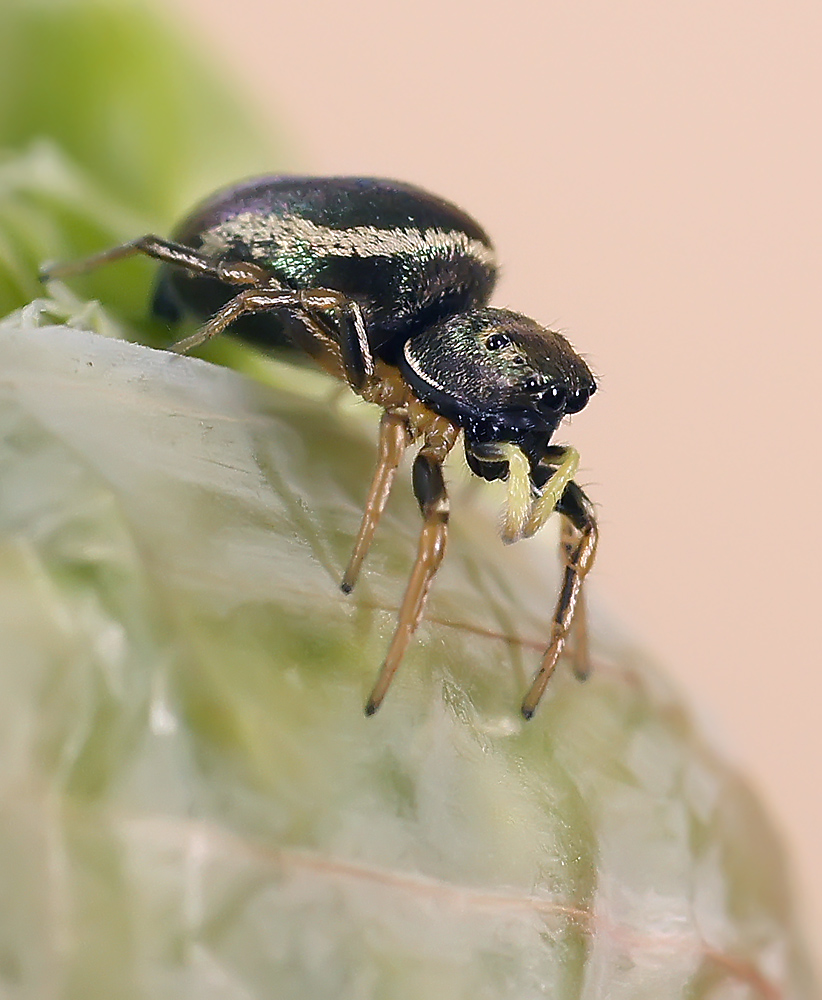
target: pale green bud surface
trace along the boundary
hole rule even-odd
[[[376,421],[370,407],[348,405],[321,376],[274,364],[269,387],[213,365],[46,323],[34,305],[2,323],[0,631],[0,886],[0,989],[20,997],[269,997],[320,1000],[422,998],[708,998],[810,997],[808,974],[796,937],[780,848],[747,788],[715,754],[665,683],[594,618],[595,674],[583,685],[562,664],[533,722],[521,720],[518,703],[538,660],[558,575],[549,537],[504,548],[476,494],[457,485],[448,552],[424,622],[381,711],[368,720],[361,709],[388,641],[415,546],[420,517],[405,477],[398,484],[356,593],[346,598],[338,589],[374,461]]]

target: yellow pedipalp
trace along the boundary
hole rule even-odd
[[[530,537],[541,528],[553,512],[565,488],[575,475],[579,464],[579,453],[572,447],[566,447],[560,464],[532,504],[525,524],[522,529],[522,537]]]
[[[520,448],[514,444],[506,443],[501,446],[505,459],[510,467],[507,482],[507,502],[502,524],[501,535],[504,542],[511,543],[521,538],[530,515],[533,503],[529,461]]]

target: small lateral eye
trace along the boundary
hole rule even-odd
[[[546,387],[543,379],[536,375],[531,375],[521,383],[522,390],[527,393],[533,393],[544,389]]]
[[[542,394],[540,401],[542,405],[552,410],[558,410],[562,409],[568,398],[568,390],[563,384],[554,384],[548,386]]]
[[[487,338],[485,342],[486,348],[492,351],[497,351],[509,345],[511,341],[507,335],[502,333],[494,333]]]

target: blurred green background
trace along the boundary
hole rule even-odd
[[[144,4],[118,0],[79,3],[6,0],[0,7],[0,313],[4,314],[42,294],[36,271],[45,259],[72,259],[153,230],[165,232],[194,201],[232,179],[272,170],[281,159],[274,139],[252,126],[253,115],[221,77],[218,65],[184,39],[182,29],[159,18]],[[147,261],[132,261],[82,277],[74,287],[103,301],[117,316],[142,325],[146,322],[150,266]]]

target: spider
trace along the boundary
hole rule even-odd
[[[487,305],[496,280],[496,261],[490,238],[472,218],[451,203],[408,184],[374,178],[269,176],[229,186],[201,203],[178,227],[171,241],[149,234],[83,260],[44,268],[43,279],[66,276],[139,253],[163,262],[154,301],[154,313],[173,322],[187,312],[207,321],[196,333],[173,346],[182,353],[235,326],[237,334],[269,346],[285,342],[303,351],[360,397],[381,407],[378,460],[351,558],[340,585],[347,594],[354,588],[406,448],[419,441],[411,479],[423,520],[417,555],[399,611],[394,635],[365,709],[370,716],[380,706],[423,614],[426,599],[446,547],[449,505],[442,464],[461,436],[467,465],[479,477],[508,483],[502,537],[507,543],[534,534],[555,511],[561,515],[563,578],[541,664],[520,708],[526,719],[533,716],[577,616],[574,669],[580,678],[587,676],[589,663],[581,586],[594,561],[598,534],[593,505],[573,479],[580,459],[575,449],[549,444],[564,415],[581,411],[597,387],[591,371],[563,336],[518,313]]]

